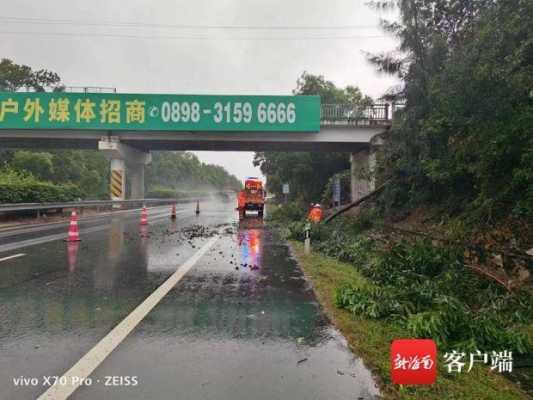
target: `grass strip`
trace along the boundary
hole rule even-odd
[[[347,284],[361,287],[370,284],[353,265],[341,262],[333,258],[314,253],[305,256],[302,243],[295,241],[289,241],[294,255],[306,276],[312,284],[317,297],[327,315],[346,338],[352,351],[361,358],[372,371],[381,389],[384,399],[417,399],[498,400],[525,399],[529,398],[519,387],[503,377],[497,372],[493,372],[485,366],[476,365],[468,374],[465,370],[460,374],[449,374],[441,362],[438,367],[438,376],[436,384],[429,386],[403,386],[391,384],[390,375],[390,345],[393,339],[410,338],[400,324],[384,320],[373,320],[354,315],[347,310],[337,308],[335,304],[335,288]]]

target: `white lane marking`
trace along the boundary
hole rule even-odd
[[[16,254],[2,258],[0,258],[0,262],[24,256],[27,255],[24,253],[20,253]]]
[[[162,284],[123,320],[102,339],[72,367],[60,378],[56,380],[56,384],[47,389],[37,400],[49,399],[58,400],[67,399],[83,382],[126,337],[158,303],[183,277],[212,246],[218,239],[218,237],[213,237],[197,252],[183,264]],[[63,386],[58,382],[66,382]]]

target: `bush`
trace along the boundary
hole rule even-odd
[[[175,190],[171,188],[160,186],[155,186],[146,194],[146,198],[176,198],[177,194]]]
[[[70,184],[59,185],[48,182],[39,181],[30,174],[17,172],[10,170],[4,170],[0,172],[0,203],[21,203],[44,202],[52,202],[73,201],[83,196],[78,186]]]
[[[359,266],[364,266],[368,259],[368,256],[374,244],[369,239],[360,237],[344,237],[340,235],[332,236],[328,241],[320,242],[314,246],[316,250],[328,256],[335,257],[344,262],[355,264]]]
[[[402,304],[396,300],[393,291],[374,286],[362,288],[358,287],[344,286],[346,287],[336,288],[335,301],[338,308],[345,308],[358,315],[362,315],[366,317],[375,319],[382,318],[391,318],[403,315]]]
[[[278,206],[269,211],[270,219],[276,221],[287,223],[291,221],[298,221],[303,219],[307,214],[307,208],[300,203],[296,202],[288,202],[288,203]]]
[[[25,171],[31,174],[35,177],[42,180],[51,180],[54,175],[53,157],[52,154],[45,152],[39,152],[19,150],[15,152],[13,159],[10,164],[16,171]]]
[[[322,254],[339,259],[339,260],[363,266],[366,262],[373,247],[372,241],[367,238],[360,235],[361,232],[369,228],[373,222],[366,217],[371,214],[363,213],[361,217],[354,220],[348,217],[340,217],[327,224],[322,223],[316,224],[311,224],[311,229],[310,234],[314,249]],[[301,241],[305,240],[305,231],[306,221],[298,221],[287,224],[288,238]]]
[[[526,334],[520,331],[521,324],[531,323],[532,313],[530,295],[511,296],[498,286],[476,275],[465,267],[457,250],[432,246],[429,241],[419,241],[412,244],[401,243],[374,259],[374,262],[360,270],[373,284],[373,288],[343,287],[337,289],[336,300],[339,307],[347,309],[356,314],[371,318],[381,318],[396,319],[405,326],[413,337],[432,338],[444,349],[451,348],[466,350],[505,348],[518,353],[530,352],[533,347]]]
[[[432,246],[431,242],[426,240],[422,240],[411,243],[401,243],[394,246],[380,258],[371,269],[367,271],[367,275],[373,280],[381,284],[404,284],[405,279],[410,282],[436,278],[446,272],[454,272],[457,276],[457,267],[462,266],[460,253],[452,248],[440,248]]]

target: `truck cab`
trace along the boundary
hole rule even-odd
[[[264,213],[265,192],[264,190],[262,181],[255,177],[251,177],[246,179],[245,178],[244,187],[238,194],[238,204],[239,218],[241,219],[245,217],[247,211],[257,211],[259,217],[263,217]]]

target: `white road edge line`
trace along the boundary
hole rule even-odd
[[[128,335],[160,301],[183,277],[196,263],[213,245],[218,239],[218,237],[213,237],[197,252],[183,264],[162,284],[124,319],[114,328],[60,378],[56,380],[56,384],[47,389],[42,395],[38,397],[38,400],[50,399],[59,400],[67,399],[84,381]],[[64,381],[64,385],[58,383]]]
[[[18,253],[13,255],[1,258],[0,257],[0,262],[24,256],[27,254],[23,253]]]

